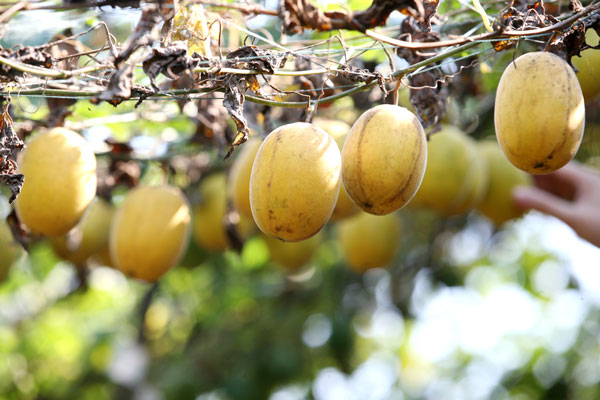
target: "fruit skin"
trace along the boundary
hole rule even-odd
[[[501,78],[497,89],[494,116],[497,139],[504,153],[510,162],[521,170],[534,174],[542,174],[551,172],[560,168],[570,161],[578,150],[583,135],[585,115],[584,101],[580,85],[572,68],[558,56],[545,52],[533,52],[522,55],[508,65]]]
[[[115,210],[111,203],[97,197],[89,207],[79,224],[67,235],[49,238],[52,246],[58,256],[77,265],[82,265],[89,257],[102,251],[108,244],[111,225]],[[72,234],[75,237],[67,237]]]
[[[201,203],[193,207],[193,238],[198,245],[206,250],[217,252],[223,251],[230,246],[225,228],[225,219],[227,211],[227,199],[226,195],[227,187],[226,177],[224,173],[219,172],[211,175],[203,179],[199,188],[200,199]],[[242,238],[249,236],[254,229],[253,221],[246,217],[240,214],[240,221],[238,225],[239,233]]]
[[[16,210],[20,219],[33,233],[54,236],[64,235],[76,225],[95,196],[96,190],[96,160],[93,151],[89,148],[85,139],[75,132],[64,128],[55,128],[34,137],[28,144],[19,163],[19,172],[25,175],[25,181],[21,192],[16,202]]]
[[[127,194],[121,206],[117,211],[111,227],[109,242],[111,258],[116,267],[126,275],[148,281],[155,281],[178,262],[182,256],[188,242],[190,231],[190,210],[187,200],[179,189],[171,186],[164,185],[139,187],[132,190]]]
[[[9,226],[3,219],[0,219],[0,283],[7,277],[12,265],[22,253],[22,248],[15,242]]]
[[[401,208],[412,199],[423,179],[427,156],[426,139],[424,131],[416,116],[405,108],[392,105],[379,105],[367,111],[360,116],[352,127],[345,142],[342,153],[342,173],[344,186],[349,195],[358,206],[368,213],[379,215],[387,214]]]
[[[457,215],[464,213],[474,208],[482,199],[485,193],[488,178],[487,165],[485,160],[476,147],[476,142],[456,127],[445,125],[441,131],[432,134],[427,144],[427,162],[424,177],[419,189],[410,203],[410,207],[423,207],[431,209],[444,216]]]
[[[383,267],[392,262],[400,246],[401,232],[401,224],[396,214],[389,214],[381,216],[360,212],[359,214],[339,222],[337,236],[348,264],[351,268],[359,272],[372,268]]]
[[[315,235],[305,240],[294,242],[286,242],[266,235],[262,236],[269,250],[271,260],[288,270],[293,271],[298,269],[307,263],[312,257],[322,240],[322,234],[320,232]]]
[[[581,86],[583,95],[586,101],[591,100],[600,93],[600,50],[596,49],[587,49],[580,53],[580,57],[576,56],[571,59],[574,66],[578,69],[577,78]],[[593,46],[597,46],[600,40],[598,34],[591,28],[586,31],[586,43]]]
[[[274,130],[263,142],[253,164],[250,185],[250,199],[253,217],[257,225],[265,234],[287,241],[299,241],[309,238],[319,232],[331,216],[337,200],[341,178],[341,156],[335,141],[323,130],[314,125],[300,122],[282,126]]]
[[[314,118],[313,123],[321,128],[331,135],[336,142],[340,151],[343,149],[344,142],[351,128],[348,124],[342,121],[328,119]],[[340,185],[340,190],[338,198],[330,220],[335,221],[356,214],[360,209],[348,195],[343,185]]]
[[[246,143],[242,145],[241,151],[233,163],[231,169],[229,177],[229,193],[233,204],[237,211],[249,218],[252,218],[252,213],[250,205],[250,179],[252,167],[254,160],[262,142],[258,137],[249,138]]]
[[[523,185],[527,186],[533,184],[532,177],[512,165],[504,156],[496,142],[487,140],[479,143],[479,148],[487,161],[489,174],[489,181],[485,196],[477,208],[480,212],[491,220],[498,226],[511,219],[519,217],[524,213],[514,205],[511,195],[512,191],[516,186]]]

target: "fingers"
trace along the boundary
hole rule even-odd
[[[525,210],[528,209],[534,209],[539,211],[556,217],[566,222],[567,224],[572,225],[574,216],[573,215],[573,207],[572,203],[541,189],[534,187],[518,187],[513,190],[512,195],[513,200],[518,207]]]

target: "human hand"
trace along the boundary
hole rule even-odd
[[[561,219],[575,230],[579,236],[600,248],[600,171],[594,171],[572,161],[564,167],[550,174],[534,176],[535,187],[517,187],[512,194],[513,200],[518,207],[524,209],[534,209]]]

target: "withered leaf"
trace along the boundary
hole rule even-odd
[[[17,173],[16,153],[25,147],[23,141],[18,137],[13,128],[13,124],[12,119],[9,114],[9,102],[7,102],[0,117],[0,182],[6,184],[10,189],[12,194],[8,202],[11,203],[19,196],[24,180],[24,175]]]
[[[25,225],[19,219],[15,209],[13,209],[10,214],[6,217],[6,221],[9,226],[13,236],[14,240],[18,243],[28,252],[31,239],[29,232]]]
[[[196,53],[192,56],[187,55],[187,47],[185,42],[175,42],[170,46],[163,48],[157,48],[153,49],[152,54],[145,59],[143,63],[143,69],[151,81],[152,88],[156,91],[160,91],[155,82],[156,77],[161,73],[169,78],[174,80],[179,78],[184,72],[189,71],[198,65],[204,58]]]
[[[101,93],[97,100],[102,100],[111,104],[115,107],[123,101],[131,98],[133,85],[134,75],[133,71],[135,66],[132,64],[126,64],[111,75],[106,89]]]
[[[51,55],[45,50],[27,46],[16,49],[18,50],[6,49],[0,49],[0,56],[12,60],[25,64],[45,68],[53,68],[53,60]],[[24,72],[16,70],[5,64],[0,64],[0,79],[7,81],[13,81],[24,76]]]
[[[237,132],[228,152],[225,157],[226,160],[232,154],[236,147],[243,143],[247,140],[249,132],[248,124],[243,114],[243,106],[245,99],[245,95],[248,85],[246,78],[246,76],[238,75],[229,75],[225,82],[225,93],[223,101],[224,106],[236,124]]]

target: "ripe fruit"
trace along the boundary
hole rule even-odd
[[[225,225],[225,220],[227,209],[227,203],[226,192],[227,188],[226,177],[224,173],[215,173],[202,180],[199,190],[200,198],[200,204],[196,205],[193,210],[194,223],[193,224],[193,236],[196,243],[201,247],[210,251],[222,251],[229,247]],[[240,214],[239,232],[242,237],[247,237],[254,228],[254,223],[249,219]]]
[[[480,212],[491,220],[496,224],[499,225],[511,219],[519,217],[524,213],[513,204],[511,193],[514,188],[519,185],[532,185],[532,180],[531,176],[516,168],[510,163],[506,159],[495,141],[484,141],[478,144],[480,150],[487,160],[489,175],[489,183],[484,198],[477,208]]]
[[[89,257],[99,252],[108,245],[110,229],[114,212],[114,207],[109,203],[97,197],[89,207],[87,211],[78,225],[66,235],[49,239],[55,251],[60,257],[77,265],[83,264]]]
[[[422,181],[427,157],[426,139],[424,131],[416,116],[405,108],[392,105],[379,105],[363,113],[357,120],[348,134],[342,153],[342,173],[344,185],[349,195],[358,206],[368,213],[379,215],[388,214],[402,207],[411,200]]]
[[[164,185],[140,187],[131,190],[126,196],[120,209],[116,212],[110,233],[109,244],[112,260],[117,268],[127,275],[148,281],[155,281],[168,270],[177,264],[185,249],[189,238],[190,224],[190,210],[186,199],[178,188]]]
[[[344,122],[335,120],[316,118],[313,123],[324,130],[333,137],[340,150],[343,148],[344,142],[351,127]],[[340,185],[340,192],[334,210],[330,219],[334,221],[356,214],[359,210],[358,206],[352,200],[348,195],[343,185]]]
[[[262,141],[256,137],[251,137],[246,143],[242,145],[241,151],[233,163],[231,169],[229,177],[229,191],[232,202],[237,211],[249,218],[252,218],[249,193],[250,189],[250,178],[253,163]]]
[[[360,272],[372,268],[383,267],[392,262],[400,245],[401,231],[401,225],[396,214],[388,214],[384,216],[378,216],[370,214],[361,211],[359,214],[339,222],[338,227],[338,237],[349,266]]]
[[[409,205],[429,208],[444,216],[461,214],[470,210],[480,202],[484,194],[487,182],[487,173],[485,161],[479,153],[475,141],[454,126],[444,126],[442,130],[432,135],[427,145],[427,164],[423,180],[420,187]]]
[[[76,225],[95,196],[96,190],[96,160],[93,152],[82,137],[75,132],[64,128],[55,128],[34,137],[23,152],[19,165],[19,170],[25,177],[23,188],[16,202],[16,209],[20,219],[32,232],[49,236],[64,235]]]
[[[600,50],[596,49],[588,49],[580,53],[581,57],[576,56],[571,59],[574,66],[579,70],[576,75],[581,86],[583,95],[586,100],[591,100],[600,93]],[[597,46],[600,40],[598,34],[591,28],[586,31],[586,43],[593,46]]]
[[[250,184],[250,199],[252,212],[255,222],[264,233],[283,240],[298,241],[306,239],[316,234],[330,218],[338,197],[340,181],[341,159],[339,150],[333,139],[322,129],[310,124],[298,122],[279,127],[269,134],[262,144],[253,165]]]
[[[265,235],[263,238],[269,250],[271,260],[291,271],[298,269],[307,263],[312,257],[321,242],[321,234],[319,233],[305,240],[294,242],[287,242]]]
[[[22,252],[21,247],[16,243],[14,241],[10,228],[4,219],[0,219],[0,282],[6,278],[12,265]]]
[[[534,174],[548,173],[560,168],[573,158],[579,147],[583,134],[585,114],[583,95],[575,74],[571,67],[558,56],[545,52],[531,52],[523,55],[508,65],[502,76],[497,90],[494,116],[497,139],[505,155],[512,164],[524,171]]]

